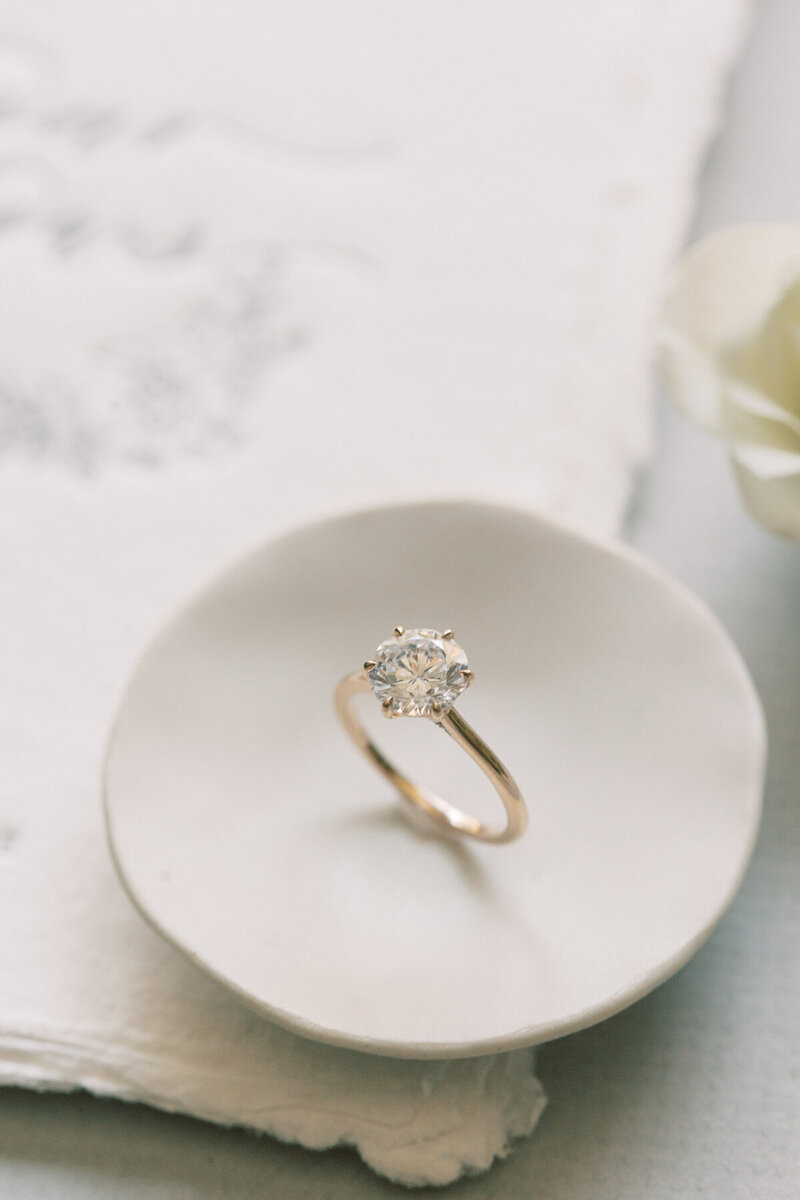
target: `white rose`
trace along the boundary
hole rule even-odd
[[[658,352],[659,363],[668,391],[674,402],[696,421],[720,435],[728,445],[743,499],[755,518],[776,533],[800,541],[800,224],[773,224],[730,228],[705,239],[692,248],[676,266],[662,310]]]

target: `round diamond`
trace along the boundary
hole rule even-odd
[[[452,706],[460,693],[467,687],[469,677],[463,674],[468,668],[466,653],[452,638],[445,639],[437,630],[408,630],[383,642],[375,653],[375,664],[367,674],[374,693],[382,702],[391,701],[391,711],[397,716],[438,716]]]

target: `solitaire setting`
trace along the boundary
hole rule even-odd
[[[394,787],[416,816],[422,813],[437,830],[492,843],[510,842],[523,834],[527,824],[527,810],[518,787],[500,760],[453,706],[475,679],[464,651],[450,628],[441,632],[427,628],[407,630],[396,625],[392,636],[380,644],[373,658],[365,660],[360,671],[347,675],[338,683],[334,696],[337,713],[346,731],[367,759]],[[371,739],[356,713],[352,702],[363,693],[372,693],[379,701],[385,717],[426,717],[449,735],[480,768],[492,784],[505,809],[506,823],[500,827],[489,826],[412,780],[395,767]]]
[[[387,717],[404,716],[438,718],[450,709],[460,694],[469,686],[473,679],[464,650],[455,640],[452,630],[442,632],[426,629],[405,630],[397,626],[393,635],[378,647],[374,660],[367,660],[364,666],[372,691],[381,702]]]

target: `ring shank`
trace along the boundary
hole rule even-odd
[[[504,766],[487,745],[454,708],[435,720],[482,770],[494,787],[503,804],[507,818],[506,825],[499,829],[485,824],[461,810],[433,792],[417,784],[396,768],[372,741],[355,713],[352,701],[358,695],[372,691],[369,682],[362,673],[354,673],[344,677],[337,686],[334,697],[337,714],[352,740],[365,756],[388,780],[406,801],[426,814],[441,830],[496,844],[509,842],[521,836],[527,825],[527,810],[518,787]]]

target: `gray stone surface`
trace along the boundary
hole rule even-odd
[[[670,413],[661,412],[659,452],[630,523],[631,541],[694,588],[716,611],[743,652],[765,705],[772,744],[763,833],[742,892],[716,934],[687,967],[658,991],[611,1021],[542,1049],[539,1067],[552,1101],[535,1135],[485,1177],[453,1186],[448,1195],[493,1200],[666,1200],[699,1196],[723,1200],[795,1200],[800,1186],[800,1037],[797,1030],[800,961],[800,550],[764,534],[743,515],[721,449]],[[348,1152],[312,1153],[122,1103],[8,1091],[0,1094],[0,1195],[5,1200],[212,1200],[378,1198],[400,1191],[372,1175]],[[729,124],[707,168],[697,232],[741,219],[800,218],[800,163],[795,150],[800,95],[800,7],[791,0],[762,3],[753,41],[732,88]]]

